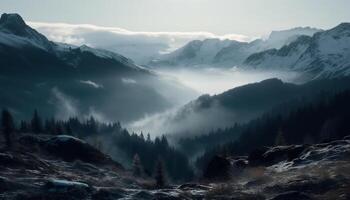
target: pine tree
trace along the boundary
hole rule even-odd
[[[88,121],[87,119],[87,126],[89,130],[88,131],[92,134],[96,134],[98,131],[98,125],[96,121],[92,115]]]
[[[5,108],[2,112],[2,129],[4,136],[6,144],[7,147],[10,148],[13,146],[12,135],[14,133],[15,127],[11,113],[6,109]]]
[[[161,144],[162,148],[167,148],[169,146],[168,143],[167,138],[163,135],[162,134],[161,140]]]
[[[135,154],[134,156],[132,165],[133,169],[133,175],[137,177],[138,177],[142,176],[143,172],[143,169],[140,158],[138,154]]]
[[[163,163],[160,158],[159,160],[158,158],[158,160],[156,164],[155,174],[156,186],[158,188],[163,188],[165,185],[166,184],[165,171]]]
[[[35,110],[33,116],[32,120],[31,121],[31,128],[34,134],[35,133],[37,134],[42,132],[43,131],[41,118],[39,116],[37,110]]]
[[[140,137],[143,142],[145,139],[142,131],[141,130]]]

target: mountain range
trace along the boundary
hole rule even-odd
[[[307,27],[300,27],[281,31],[273,31],[267,39],[257,39],[251,42],[241,42],[233,40],[207,39],[202,41],[200,40],[195,40],[190,42],[184,46],[168,54],[166,54],[154,60],[149,63],[150,66],[179,66],[183,67],[204,66],[209,66],[232,67],[241,65],[248,56],[254,53],[273,48],[279,48],[296,40],[299,36],[304,35],[312,36],[313,34],[323,30]]]
[[[350,23],[343,23],[327,31],[322,31],[317,33],[312,36],[300,36],[293,42],[288,45],[286,45],[279,49],[273,49],[254,54],[248,57],[243,65],[257,69],[263,70],[272,69],[297,71],[307,73],[313,76],[313,78],[332,77],[336,77],[350,74],[350,67],[349,63],[350,59]]]
[[[284,31],[272,32],[267,40],[263,40],[259,39],[248,43],[235,41],[223,40],[215,40],[209,39],[201,41],[193,41],[181,48],[156,60],[152,61],[149,65],[161,67],[163,66],[178,67],[222,67],[229,68],[236,67],[243,70],[276,71],[298,72],[308,79],[329,78],[350,75],[350,69],[349,63],[350,59],[350,23],[343,23],[329,30],[323,30],[306,27],[307,28],[297,28]]]

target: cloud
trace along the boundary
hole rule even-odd
[[[122,83],[127,84],[136,84],[137,83],[136,80],[128,78],[121,78]]]
[[[182,46],[188,42],[197,39],[202,40],[208,38],[228,39],[242,41],[249,41],[254,39],[243,35],[237,34],[218,35],[208,32],[158,32],[132,31],[116,27],[105,27],[86,24],[47,23],[39,22],[28,22],[28,24],[48,37],[52,41],[77,45],[81,45],[85,44],[94,47],[107,49],[121,54],[134,60],[139,64],[143,64],[148,61],[153,57],[165,52],[171,51]]]
[[[85,84],[97,89],[99,88],[103,88],[103,85],[98,84],[90,80],[80,80],[79,82],[83,84]]]

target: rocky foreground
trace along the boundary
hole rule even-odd
[[[202,181],[173,186],[163,189],[154,189],[152,180],[135,178],[118,163],[83,141],[70,136],[24,135],[17,139],[16,146],[12,150],[0,149],[0,199],[20,199],[41,200],[48,199],[52,200],[59,199],[71,200],[80,199],[175,199],[213,199],[262,200],[266,199],[275,200],[340,199],[350,199],[350,138],[314,145],[298,145],[263,148],[251,153],[248,157],[231,158],[215,157],[209,165],[206,174],[211,181]]]

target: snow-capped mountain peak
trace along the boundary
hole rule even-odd
[[[196,40],[190,42],[181,48],[178,49],[171,53],[164,55],[150,63],[150,65],[157,66],[190,66],[194,67],[201,66],[208,66],[212,67],[214,65],[220,67],[226,67],[230,68],[236,66],[240,66],[246,58],[252,54],[270,49],[279,49],[285,45],[289,44],[296,40],[301,35],[311,36],[318,32],[323,30],[307,27],[298,27],[296,28],[279,31],[273,31],[266,40],[258,39],[251,42],[243,42],[232,40],[208,39],[202,41]]]
[[[266,41],[268,47],[270,48],[274,48],[278,49],[285,45],[289,44],[294,41],[300,36],[304,35],[308,36],[312,36],[316,33],[324,30],[315,28],[307,27],[297,27],[292,29],[277,31],[272,31],[267,40]]]
[[[17,46],[34,45],[45,50],[51,50],[54,43],[50,42],[46,37],[38,32],[27,25],[20,15],[16,14],[9,14],[5,13],[1,15],[0,22],[0,33],[1,37],[0,42],[12,46]]]
[[[288,45],[283,46],[281,49],[275,50],[270,50],[254,54],[253,54],[246,59],[245,64],[249,67],[260,69],[268,69],[291,70],[310,74],[313,78],[332,77],[336,77],[350,74],[350,23],[343,23],[331,29],[315,33],[312,37],[308,36],[302,36]]]

